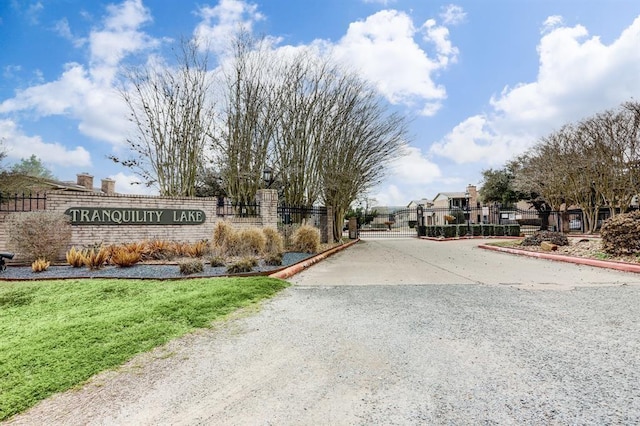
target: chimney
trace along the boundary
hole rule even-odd
[[[113,195],[115,192],[115,180],[107,178],[101,180],[101,189],[104,194],[109,195]]]
[[[470,198],[469,202],[471,207],[474,208],[476,207],[479,200],[478,199],[478,192],[476,186],[474,185],[469,184],[467,187],[467,191],[469,194],[469,198]]]
[[[90,190],[93,190],[93,176],[88,174],[89,173],[81,173],[77,175],[77,184]]]

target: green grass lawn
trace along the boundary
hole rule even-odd
[[[170,340],[199,328],[209,327],[212,322],[240,308],[271,296],[288,285],[285,281],[262,277],[244,278],[210,278],[168,281],[112,280],[104,279],[40,281],[0,281],[0,420],[4,420],[55,393],[66,390],[84,382],[96,373],[119,366],[137,354],[145,352]]]

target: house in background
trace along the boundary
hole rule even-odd
[[[454,216],[460,218],[467,210],[471,210],[475,213],[480,206],[479,195],[476,186],[469,184],[464,192],[443,192],[439,193],[434,197],[431,208],[425,212],[426,222],[428,224],[439,225],[446,224],[445,216]],[[480,215],[475,214],[471,214],[470,221],[472,223],[481,221]]]
[[[30,194],[43,193],[51,191],[93,192],[107,195],[111,195],[115,194],[115,181],[111,179],[102,179],[100,188],[94,188],[94,177],[86,173],[78,173],[76,182],[68,182],[21,174],[9,173],[2,176],[3,180],[0,191],[4,197],[15,194]]]

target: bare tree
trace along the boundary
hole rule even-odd
[[[225,102],[220,126],[215,130],[212,147],[216,155],[217,167],[220,171],[224,187],[228,196],[238,203],[251,204],[255,199],[256,191],[264,185],[263,178],[264,172],[269,166],[269,153],[279,115],[278,106],[274,99],[278,89],[272,76],[275,65],[264,40],[254,40],[247,32],[240,32],[232,44],[232,57],[223,67],[224,80],[222,84]]]
[[[325,205],[332,208],[335,214],[334,227],[334,238],[341,238],[342,218],[352,202],[361,194],[365,193],[380,182],[386,174],[390,162],[403,155],[406,142],[407,130],[405,118],[395,113],[388,114],[385,106],[373,88],[355,75],[345,73],[340,77],[331,91],[327,100],[332,115],[325,121],[327,131],[323,138],[321,152],[323,199]]]
[[[134,170],[147,186],[157,185],[161,195],[174,196],[194,196],[198,170],[203,163],[204,149],[207,143],[214,118],[214,108],[209,95],[211,80],[208,71],[208,58],[193,41],[183,40],[176,56],[177,66],[173,68],[163,63],[155,63],[129,69],[126,73],[124,86],[121,90],[121,94],[130,111],[130,118],[136,129],[136,138],[126,140],[133,154],[132,158],[126,159],[110,156],[112,160]]]
[[[640,190],[640,107],[637,103],[629,102],[614,110],[608,110],[587,118],[575,124],[570,124],[542,139],[528,152],[514,161],[516,173],[515,185],[518,190],[538,195],[555,210],[572,205],[579,207],[583,211],[586,228],[589,232],[595,232],[598,226],[599,212],[604,206],[610,209],[610,215],[615,215],[618,210],[627,210]]]

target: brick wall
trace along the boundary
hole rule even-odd
[[[100,243],[107,244],[122,243],[155,239],[186,242],[194,242],[204,239],[210,240],[216,223],[221,220],[227,220],[236,229],[255,227],[278,227],[278,197],[277,190],[259,190],[255,200],[260,206],[260,216],[250,217],[217,216],[217,198],[169,197],[107,194],[88,192],[51,192],[47,194],[45,210],[64,213],[69,209],[83,207],[87,208],[126,209],[153,209],[202,210],[206,217],[203,223],[194,225],[147,225],[143,224],[101,225],[73,225],[71,246],[81,247]],[[6,219],[7,215],[28,214],[20,212],[0,212],[0,251],[7,251]],[[331,233],[333,217],[330,213],[322,227],[326,230],[321,230],[324,243]]]

